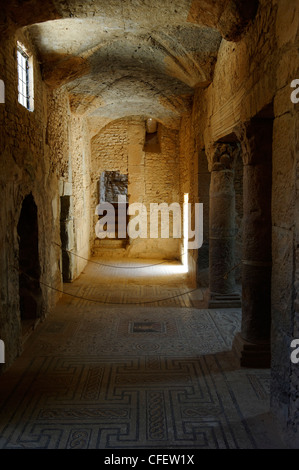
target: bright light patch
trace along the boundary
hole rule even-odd
[[[183,246],[182,263],[186,270],[185,272],[188,272],[188,251],[189,225],[189,219],[188,221],[189,213],[188,206],[189,196],[187,192],[185,195],[184,193],[183,217]]]

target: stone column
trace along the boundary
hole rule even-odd
[[[209,282],[210,292],[210,297],[209,308],[220,308],[241,307],[240,297],[236,292],[234,265],[235,265],[235,202],[234,173],[233,168],[235,155],[237,149],[235,145],[225,144],[220,144],[216,146],[213,161],[210,189],[210,207],[209,240],[209,268],[210,278]]]
[[[243,201],[244,205],[243,224],[243,257],[242,280],[242,322],[241,333],[236,336],[233,347],[240,357],[241,366],[250,367],[270,367],[270,342],[271,320],[271,285],[272,259],[271,248],[272,228],[271,205],[272,179],[272,120],[265,120],[255,119],[246,127],[243,139],[244,158]]]

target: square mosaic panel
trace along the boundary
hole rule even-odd
[[[144,322],[129,322],[129,332],[132,333],[166,333],[166,324],[163,322],[151,322],[148,321]]]

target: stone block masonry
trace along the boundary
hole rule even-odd
[[[92,158],[92,178],[93,182],[92,193],[92,205],[98,206],[99,196],[98,185],[101,173],[114,171],[128,176],[128,204],[142,203],[149,209],[151,203],[158,203],[165,202],[170,204],[180,200],[179,152],[178,145],[178,132],[159,124],[159,137],[161,145],[161,153],[144,152],[144,145],[146,128],[144,119],[124,119],[112,123],[100,131],[92,140],[91,146]],[[179,240],[162,240],[160,236],[158,240],[148,239],[129,240],[128,255],[133,257],[166,258],[173,259],[179,257]],[[95,227],[98,218],[93,215],[93,222]],[[91,237],[96,236],[92,232]],[[148,224],[148,234],[150,229]]]

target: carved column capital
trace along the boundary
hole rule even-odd
[[[236,160],[240,154],[241,150],[240,144],[236,143],[216,143],[213,148],[212,165],[212,171],[233,170],[235,165]]]

